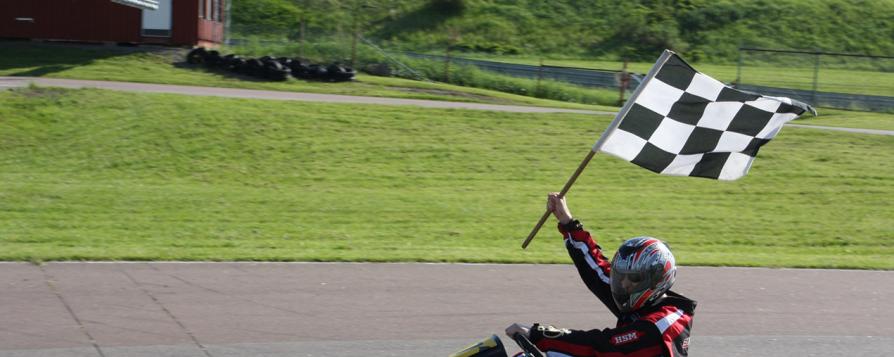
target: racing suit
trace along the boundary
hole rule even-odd
[[[548,356],[613,356],[649,357],[662,356],[675,357],[688,355],[690,332],[696,302],[669,290],[665,297],[651,305],[629,313],[621,313],[612,298],[610,279],[611,262],[601,253],[601,248],[576,219],[564,225],[559,224],[559,231],[563,234],[566,247],[581,277],[586,285],[618,318],[616,327],[602,330],[595,329],[590,331],[562,329],[536,324],[531,328],[530,339],[539,349],[546,352]]]

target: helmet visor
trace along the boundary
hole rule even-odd
[[[641,272],[612,271],[610,276],[611,278],[611,290],[616,304],[622,312],[628,312],[636,309],[640,306],[635,306],[638,301],[651,286],[649,277]]]

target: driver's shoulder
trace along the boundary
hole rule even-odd
[[[688,329],[692,321],[696,302],[681,295],[669,291],[667,296],[657,302],[653,305],[638,312],[637,323],[650,325],[655,327],[659,334],[664,334],[669,331],[684,329]]]

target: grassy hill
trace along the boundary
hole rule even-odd
[[[530,262],[568,262],[551,223],[525,252],[518,246],[542,212],[545,193],[559,188],[611,118],[576,114],[528,114],[381,106],[356,106],[59,89],[28,88],[0,93],[0,260],[272,260]],[[598,155],[570,193],[571,207],[609,250],[629,236],[650,234],[670,241],[681,264],[894,269],[894,207],[889,203],[894,190],[894,150],[894,137],[787,128],[762,151],[748,177],[735,182],[663,177],[605,155]]]
[[[355,27],[365,35],[397,48],[442,50],[449,44],[458,50],[503,54],[545,55],[549,57],[601,57],[611,59],[652,60],[659,51],[669,47],[694,61],[735,62],[739,46],[818,50],[894,56],[894,26],[889,25],[894,15],[894,0],[859,1],[837,0],[594,0],[586,1],[564,0],[332,0],[328,1],[292,0],[235,0],[233,6],[234,28],[238,34],[273,34],[294,39],[299,37],[302,21],[308,38],[351,33]]]

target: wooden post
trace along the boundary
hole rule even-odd
[[[444,80],[445,84],[450,82],[450,65],[451,59],[450,54],[450,50],[452,46],[448,43],[446,50],[445,57]]]
[[[454,27],[449,27],[447,30],[447,39],[446,56],[444,73],[445,83],[450,83],[450,75],[451,53],[452,47],[459,41],[461,37],[458,29]]]
[[[624,96],[626,91],[629,84],[629,78],[630,80],[629,74],[627,71],[628,65],[628,61],[626,58],[623,63],[622,72],[621,70],[619,85],[619,98],[618,105],[623,105],[624,101]]]

